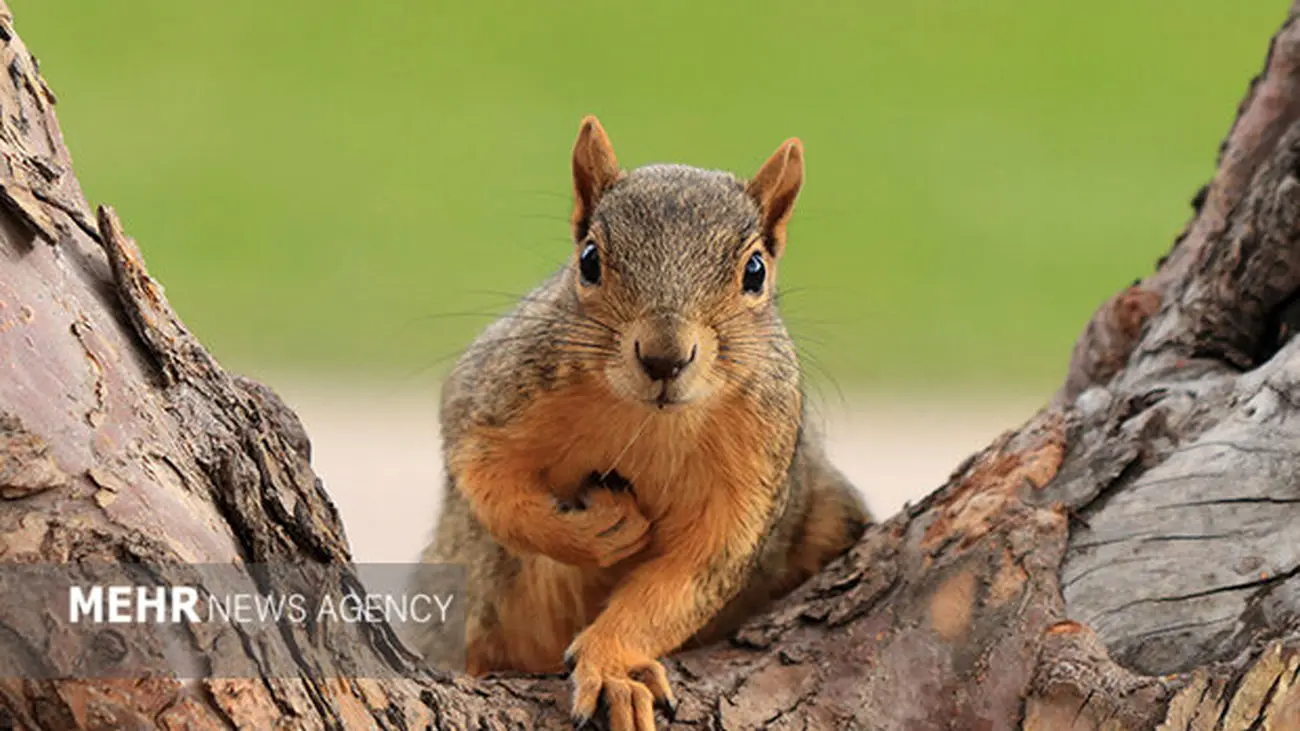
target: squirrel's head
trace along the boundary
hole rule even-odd
[[[575,201],[571,222],[575,248],[566,276],[571,277],[575,306],[585,318],[603,327],[602,344],[610,354],[603,371],[614,391],[625,398],[664,409],[700,402],[730,388],[749,388],[780,360],[782,369],[794,367],[793,354],[774,302],[777,267],[785,246],[787,224],[804,178],[803,148],[798,139],[788,139],[748,181],[728,173],[678,165],[650,165],[629,171],[620,170],[607,134],[594,116],[585,118],[571,156]]]

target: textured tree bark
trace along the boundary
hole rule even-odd
[[[850,553],[724,644],[676,655],[666,662],[682,703],[673,727],[716,729],[1300,729],[1300,341],[1290,337],[1300,325],[1300,27],[1298,2],[1273,42],[1221,149],[1217,174],[1194,200],[1195,215],[1154,272],[1101,305],[1078,341],[1064,386],[1038,414],[956,468],[945,487],[868,532]],[[310,463],[310,443],[295,415],[267,387],[224,371],[176,317],[111,208],[89,212],[56,123],[52,96],[0,3],[0,154],[0,554],[5,562],[134,561],[165,568],[179,562],[351,561],[342,525]],[[567,727],[568,689],[560,676],[476,680],[417,669],[389,631],[341,633],[323,640],[298,626],[235,640],[303,668],[299,678],[0,681],[0,726],[36,729],[201,728],[385,728],[486,729]],[[37,628],[0,627],[0,654],[57,649]],[[379,664],[404,679],[319,681],[319,670]],[[196,647],[221,639],[195,636]]]

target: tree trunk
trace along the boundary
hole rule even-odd
[[[1300,341],[1290,337],[1300,325],[1300,27],[1298,2],[1276,37],[1221,149],[1218,171],[1194,201],[1195,214],[1155,272],[1103,303],[1078,341],[1064,386],[1037,415],[958,467],[944,487],[867,533],[849,554],[721,645],[674,655],[666,664],[681,702],[674,729],[1300,729]],[[224,371],[177,318],[110,207],[89,213],[56,122],[53,97],[0,3],[0,111],[0,453],[0,551],[6,564],[107,561],[148,566],[164,579],[188,563],[332,562],[348,574],[351,558],[339,518],[310,466],[310,443],[297,418],[267,387]],[[5,727],[63,729],[174,728],[568,728],[568,687],[556,676],[477,680],[416,669],[386,626],[360,625],[324,639],[303,626],[272,627],[238,636],[235,653],[287,659],[300,673],[237,679],[0,679],[0,715]],[[64,651],[53,624],[17,627],[0,622],[0,654]],[[347,668],[382,667],[387,678],[348,679]],[[25,589],[5,586],[6,604]],[[195,648],[219,641],[194,635]]]

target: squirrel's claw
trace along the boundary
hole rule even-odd
[[[615,491],[632,490],[632,484],[628,479],[615,470],[612,470],[604,476],[602,483],[605,488]]]
[[[573,687],[573,696],[571,716],[576,728],[584,728],[594,715],[603,715],[608,722],[610,731],[656,731],[655,706],[663,698],[655,678],[661,676],[666,684],[666,675],[657,662],[596,664],[591,662],[590,648],[581,648],[581,636],[564,656],[565,667],[570,669],[570,681]],[[652,677],[650,683],[643,682],[630,671],[635,667],[639,671],[636,675],[646,674]],[[671,703],[671,695],[666,698]]]
[[[655,706],[663,710],[665,717],[671,722],[675,722],[678,708],[678,702],[672,698],[664,698],[655,700]]]
[[[632,490],[632,482],[613,468],[604,473],[593,471],[582,481],[582,488],[586,490],[603,488],[615,492],[621,492],[627,490]]]
[[[588,678],[580,680],[575,676],[572,681],[574,687],[571,716],[576,728],[583,728],[591,719],[595,715],[603,695],[600,678]]]
[[[655,706],[662,709],[671,722],[675,717],[678,705],[673,693],[666,671],[661,663],[657,661],[653,661],[633,669],[630,674],[637,680],[647,687],[653,696]]]

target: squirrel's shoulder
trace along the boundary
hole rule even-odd
[[[549,381],[558,376],[554,346],[565,330],[565,310],[561,304],[568,267],[562,267],[525,295],[509,310],[492,321],[460,355],[442,386],[442,420],[444,430],[477,421],[503,421],[512,413],[524,407],[537,389],[549,387]]]

